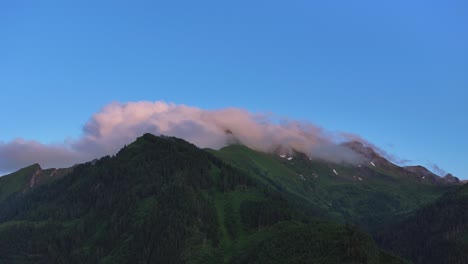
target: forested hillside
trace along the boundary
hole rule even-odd
[[[429,205],[418,210],[409,218],[397,221],[396,224],[388,226],[378,237],[380,243],[385,247],[400,255],[412,260],[416,263],[468,263],[468,185],[464,185],[455,191],[448,194]]]
[[[103,157],[97,161],[79,165],[53,180],[47,180],[24,191],[19,187],[13,192],[1,186],[0,217],[0,263],[345,263],[403,263],[399,259],[379,249],[371,237],[355,226],[333,223],[326,219],[327,211],[294,192],[282,191],[281,185],[272,181],[267,183],[256,176],[227,164],[215,156],[180,139],[169,137],[160,137],[146,134],[111,157]]]
[[[393,164],[374,153],[373,158],[362,164],[338,164],[321,160],[311,160],[303,154],[297,153],[286,155],[264,153],[255,151],[241,145],[232,145],[217,151],[209,150],[216,156],[261,182],[283,193],[287,193],[295,197],[299,197],[307,204],[325,217],[342,222],[352,222],[372,232],[376,232],[396,219],[395,218],[404,217],[419,208],[435,200],[446,192],[457,188],[457,185],[441,185],[424,179],[422,175],[415,174]]]

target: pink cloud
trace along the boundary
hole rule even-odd
[[[296,150],[304,153],[313,158],[325,159],[330,161],[351,163],[359,161],[362,157],[349,149],[338,144],[343,139],[360,138],[355,135],[344,133],[336,136],[313,124],[291,120],[274,120],[271,115],[255,113],[251,113],[243,109],[231,108],[216,110],[205,110],[195,107],[163,102],[141,102],[120,103],[116,102],[107,105],[101,110],[93,115],[83,128],[83,134],[77,139],[64,141],[63,144],[48,145],[33,141],[17,140],[0,144],[0,171],[10,171],[37,162],[46,167],[64,167],[94,159],[102,156],[115,154],[123,145],[131,143],[137,137],[145,133],[180,137],[195,144],[200,147],[218,149],[227,145],[235,140],[251,148],[259,151],[270,152],[280,147],[286,151]]]

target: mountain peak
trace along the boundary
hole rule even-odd
[[[451,174],[448,174],[443,177],[440,176],[435,174],[425,167],[420,165],[417,165],[413,166],[405,166],[404,169],[412,173],[417,175],[422,179],[430,181],[437,184],[459,184],[460,180],[456,177]]]
[[[351,142],[346,142],[341,145],[343,145],[348,148],[361,155],[367,159],[370,160],[376,160],[383,159],[374,149],[370,147],[359,141],[349,141]]]
[[[459,178],[456,177],[449,173],[447,174],[443,177],[444,181],[450,184],[456,184],[460,183],[460,182]]]
[[[134,146],[137,145],[141,145],[152,144],[160,142],[166,142],[171,141],[178,140],[186,142],[185,140],[177,138],[164,135],[155,135],[150,133],[146,133],[139,137],[132,143],[130,145]]]
[[[35,163],[31,165],[26,167],[28,169],[38,170],[42,170],[42,168],[40,164],[36,163]]]
[[[405,166],[404,168],[409,171],[420,174],[431,175],[435,175],[435,174],[425,167],[421,165],[416,165],[412,166]]]

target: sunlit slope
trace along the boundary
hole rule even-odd
[[[356,165],[348,165],[308,159],[305,155],[298,153],[291,155],[269,154],[255,151],[241,145],[232,145],[218,151],[210,150],[216,156],[228,163],[272,187],[298,197],[336,219],[354,222],[369,228],[377,228],[392,217],[406,214],[438,198],[445,192],[456,187],[447,185],[438,185],[422,181],[415,175],[407,172],[402,168],[390,163],[386,164],[377,161]]]

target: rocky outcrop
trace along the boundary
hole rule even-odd
[[[459,178],[456,177],[449,173],[450,174],[445,175],[442,179],[448,184],[462,184],[464,183],[460,181]]]
[[[366,158],[370,165],[374,167],[378,167],[386,170],[396,172],[397,174],[404,175],[415,178],[420,181],[438,185],[453,185],[462,184],[462,182],[456,177],[450,174],[448,174],[443,177],[437,175],[426,168],[419,165],[415,166],[411,166],[401,167],[392,163],[385,158],[380,155],[372,148],[363,144],[363,143],[356,141],[351,142],[347,142],[343,144],[345,146]]]
[[[31,188],[35,186],[39,181],[39,179],[43,172],[42,168],[37,164],[37,168],[35,168],[29,182],[29,187]]]
[[[432,183],[441,185],[445,184],[452,185],[461,184],[460,180],[456,177],[451,174],[448,174],[443,177],[441,177],[428,170],[428,169],[422,166],[406,166],[405,169],[410,172],[415,174],[421,179]]]

